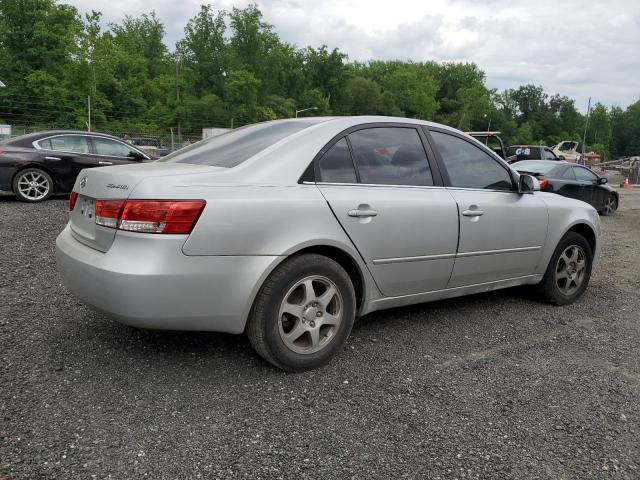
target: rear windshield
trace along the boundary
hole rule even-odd
[[[512,167],[519,172],[523,172],[539,174],[547,176],[555,169],[565,169],[564,165],[559,166],[557,163],[550,163],[535,161],[524,161],[513,164]]]
[[[506,153],[508,157],[516,155],[518,160],[537,159],[541,159],[540,152],[540,147],[520,146],[512,146],[508,148]]]
[[[299,120],[293,121],[278,121],[251,125],[239,128],[215,137],[209,138],[179,150],[156,161],[161,162],[196,164],[231,168],[238,165],[275,143],[312,125],[317,124],[318,120],[303,121]]]

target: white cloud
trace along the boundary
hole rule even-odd
[[[516,87],[525,83],[540,84],[550,93],[559,93],[576,99],[579,108],[583,108],[589,96],[606,104],[625,106],[640,98],[640,63],[638,53],[640,46],[640,2],[636,0],[611,0],[604,2],[577,0],[396,0],[389,2],[370,0],[258,0],[258,4],[268,22],[273,24],[282,39],[300,46],[336,46],[353,60],[386,59],[456,61],[476,62],[486,73],[488,86],[501,89]],[[172,0],[61,0],[76,5],[82,13],[93,9],[101,11],[106,21],[119,22],[125,14],[137,15],[155,10],[167,28],[166,40],[171,48],[182,35],[183,27],[205,0],[183,0],[178,3]],[[250,0],[220,0],[212,3],[216,8],[227,10],[248,5]]]

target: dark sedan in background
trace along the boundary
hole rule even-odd
[[[618,192],[607,184],[608,180],[599,176],[587,167],[563,161],[523,160],[512,165],[518,172],[536,176],[540,182],[541,190],[554,193],[584,201],[591,204],[601,215],[611,215],[617,210],[619,203]]]
[[[45,200],[55,193],[70,193],[78,174],[84,168],[135,163],[152,159],[149,155],[132,145],[110,135],[81,131],[62,130],[34,133],[13,138],[0,143],[0,190],[11,191],[21,200],[27,202],[37,202]]]

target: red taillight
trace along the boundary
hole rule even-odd
[[[118,228],[118,224],[121,212],[125,202],[125,200],[95,200],[95,224],[111,228]]]
[[[134,232],[149,233],[178,234],[189,234],[195,225],[206,203],[205,200],[96,200],[95,211],[96,224],[112,228]]]
[[[540,189],[543,190],[549,183],[550,182],[546,179],[541,179],[539,178]]]
[[[71,192],[69,200],[69,211],[73,211],[77,200],[77,196],[78,196],[77,192]]]

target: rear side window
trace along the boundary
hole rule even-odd
[[[513,184],[509,172],[493,158],[476,146],[455,136],[438,132],[430,132],[433,138],[449,176],[451,186],[462,188],[513,190]]]
[[[354,161],[358,170],[361,183],[368,184],[434,186],[432,175],[424,148],[416,128],[388,127],[382,127],[359,130],[349,135],[353,152]]]
[[[357,179],[346,138],[342,138],[331,147],[321,158],[318,165],[319,169],[320,177],[319,181],[333,183],[356,183]]]
[[[280,121],[251,125],[233,130],[224,134],[204,140],[159,159],[158,162],[197,164],[230,168],[237,166],[275,143],[308,127],[319,121]]]
[[[70,152],[79,153],[89,153],[89,146],[86,137],[81,135],[62,135],[44,139],[38,141],[38,144],[41,148],[49,150]]]
[[[572,167],[570,167],[565,169],[561,176],[562,179],[571,180],[576,180],[576,178]]]

